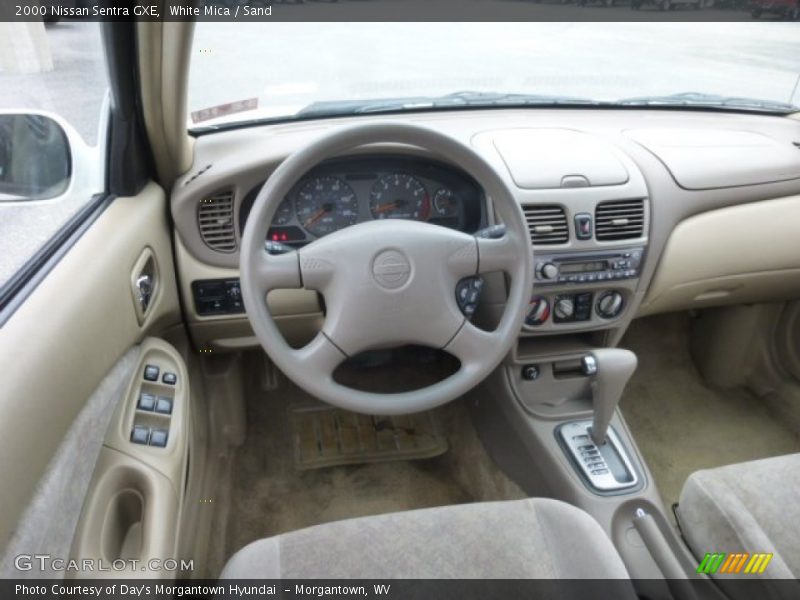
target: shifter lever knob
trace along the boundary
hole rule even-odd
[[[594,377],[591,384],[593,403],[593,424],[590,432],[594,442],[598,446],[605,443],[608,427],[624,390],[637,365],[636,355],[632,351],[616,348],[598,348],[582,359],[582,369],[585,375]]]
[[[581,363],[582,373],[586,376],[594,376],[597,372],[597,362],[594,356],[590,354],[583,357]]]

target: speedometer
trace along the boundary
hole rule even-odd
[[[357,198],[351,187],[344,181],[336,177],[327,176],[313,178],[303,185],[297,194],[295,202],[295,212],[297,219],[306,231],[318,237],[326,235],[345,227],[355,224],[358,218],[358,203]]]
[[[377,219],[395,218],[426,221],[430,215],[430,201],[427,191],[420,181],[413,176],[402,174],[390,174],[379,178],[373,186],[370,197],[370,209],[373,217]]]

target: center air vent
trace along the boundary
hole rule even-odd
[[[643,235],[644,219],[644,202],[641,198],[636,200],[626,200],[603,202],[598,205],[595,212],[595,231],[596,239],[600,241],[611,241],[638,238]]]
[[[237,246],[234,232],[233,207],[233,191],[227,191],[219,192],[211,196],[201,199],[198,208],[198,221],[201,237],[207,246],[215,251],[230,253],[235,251]]]
[[[566,215],[563,207],[556,205],[538,205],[536,206],[524,206],[523,209],[531,236],[531,240],[534,245],[541,245],[562,244],[568,241],[569,235]]]

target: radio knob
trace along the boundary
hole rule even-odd
[[[570,320],[574,314],[574,301],[570,298],[561,298],[557,300],[554,309],[555,317],[560,320]]]
[[[526,325],[531,326],[537,326],[547,321],[550,313],[550,305],[548,300],[541,296],[536,296],[531,299],[528,313],[525,320]]]
[[[547,263],[542,266],[541,270],[541,274],[543,278],[551,280],[557,278],[559,273],[558,267],[553,263]]]
[[[624,303],[622,295],[616,291],[607,291],[601,295],[597,303],[596,309],[599,316],[606,319],[616,318],[622,311]]]

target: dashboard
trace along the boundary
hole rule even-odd
[[[633,318],[653,313],[800,297],[800,256],[795,252],[800,199],[800,121],[784,117],[698,111],[505,109],[403,115],[403,120],[441,131],[472,147],[495,169],[516,197],[529,226],[535,266],[530,312],[519,339],[537,338],[538,342],[604,344],[617,342]],[[176,182],[171,195],[180,283],[193,336],[199,343],[226,349],[254,342],[239,294],[238,269],[241,237],[253,202],[268,176],[290,155],[333,129],[372,118],[361,116],[355,118],[230,130],[196,138],[192,168]],[[496,223],[490,199],[464,169],[423,148],[395,143],[374,144],[310,169],[282,201],[268,234],[272,239],[297,247],[354,224],[388,218],[417,219],[471,233]],[[318,332],[325,308],[318,295],[308,290],[275,290],[269,304],[288,337],[310,338]],[[492,319],[504,309],[505,285],[502,278],[487,280],[476,318]]]
[[[349,226],[373,220],[388,219],[406,219],[426,222],[473,234],[486,224],[486,211],[482,190],[467,174],[441,163],[400,156],[375,156],[367,158],[347,158],[325,163],[306,174],[294,187],[278,207],[268,234],[269,240],[297,247]],[[239,231],[241,236],[253,204],[262,186],[263,182],[246,192],[239,214]]]

